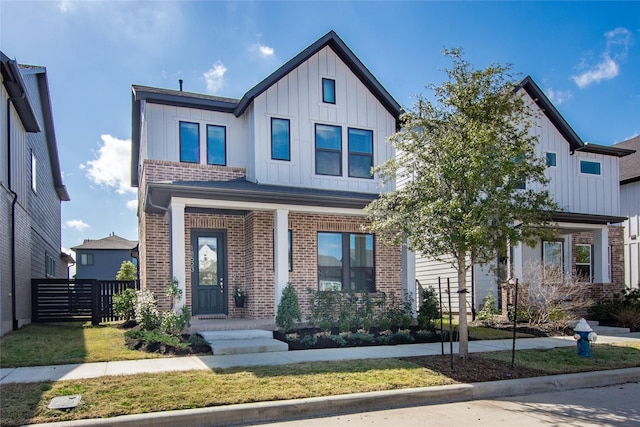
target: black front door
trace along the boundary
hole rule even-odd
[[[194,315],[211,314],[227,314],[226,260],[226,245],[224,232],[192,232],[192,283],[193,311]]]

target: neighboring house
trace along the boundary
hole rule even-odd
[[[394,189],[391,183],[383,187],[380,179],[371,175],[371,167],[394,156],[393,148],[384,141],[397,129],[401,107],[332,30],[247,92],[240,100],[136,85],[132,86],[132,186],[139,188],[140,275],[143,287],[154,291],[162,306],[168,306],[166,287],[174,276],[185,294],[185,302],[195,316],[238,317],[241,312],[230,303],[237,286],[248,293],[244,317],[273,319],[283,288],[291,281],[297,292],[304,312],[308,314],[309,289],[335,289],[392,293],[399,297],[404,289],[413,292],[414,277],[403,277],[401,247],[384,245],[376,235],[367,234],[363,227],[369,223],[362,209],[382,192]]]
[[[625,269],[625,283],[628,288],[640,288],[640,135],[625,141],[614,145],[612,147],[635,150],[633,154],[620,159],[620,203],[621,215],[627,218],[624,224],[624,247]]]
[[[125,239],[112,233],[107,237],[97,240],[85,239],[82,244],[71,248],[76,254],[76,270],[75,279],[82,279],[115,280],[119,270],[123,261],[130,261],[137,264],[136,258],[134,257],[138,242]]]
[[[0,105],[0,324],[1,335],[31,321],[31,278],[68,278],[67,262],[73,262],[68,255],[61,252],[61,202],[70,200],[61,177],[46,68],[20,65],[0,51],[1,84],[2,98]]]
[[[627,149],[584,143],[565,120],[534,81],[528,76],[520,84],[518,89],[540,113],[531,131],[539,136],[536,153],[547,160],[546,176],[550,179],[548,189],[562,211],[552,213],[551,218],[558,231],[557,241],[540,241],[533,247],[520,244],[511,247],[505,267],[506,277],[498,277],[495,268],[497,261],[488,265],[473,265],[467,276],[467,283],[472,297],[467,300],[478,311],[489,292],[496,298],[500,295],[500,284],[509,278],[522,279],[524,268],[532,263],[560,266],[565,275],[577,272],[589,278],[585,287],[593,298],[609,294],[623,287],[623,232],[621,227],[613,225],[621,222],[619,182],[619,159],[633,152]],[[457,291],[457,272],[448,264],[416,255],[416,277],[423,286],[437,286],[439,276],[445,291],[447,277],[453,287],[453,296]],[[458,310],[458,297],[452,296],[453,312]]]

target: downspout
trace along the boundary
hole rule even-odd
[[[12,330],[18,330],[18,321],[16,311],[16,271],[15,248],[15,230],[16,226],[15,215],[15,209],[17,202],[18,194],[12,189],[12,177],[11,142],[11,111],[10,107],[13,100],[20,99],[24,99],[27,94],[23,91],[21,96],[17,97],[7,97],[7,168],[8,178],[7,180],[9,192],[12,194],[11,213],[10,252],[11,260],[11,298],[12,320]]]

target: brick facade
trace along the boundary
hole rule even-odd
[[[231,212],[186,208],[185,215],[185,271],[186,285],[185,300],[188,307],[192,307],[191,282],[191,231],[222,231],[226,234],[227,257],[227,294],[228,318],[243,317],[265,319],[275,317],[274,229],[274,211],[263,211]],[[290,212],[288,220],[292,236],[292,270],[289,274],[289,280],[296,288],[304,317],[309,314],[309,289],[318,289],[317,248],[317,231],[361,233],[368,222],[363,216],[352,216]],[[146,213],[141,209],[139,222],[140,244],[140,275],[142,286],[156,293],[161,310],[169,307],[169,301],[165,295],[171,274],[170,229],[168,215]],[[139,202],[144,202],[144,188],[151,178],[158,181],[183,180],[226,180],[244,176],[244,169],[171,162],[144,160]],[[402,259],[400,246],[389,246],[375,238],[375,272],[376,290],[402,296]],[[232,294],[237,286],[247,292],[247,302],[244,309],[236,309]]]

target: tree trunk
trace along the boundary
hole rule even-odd
[[[466,359],[468,356],[468,337],[467,314],[466,278],[466,254],[462,253],[457,255],[458,273],[458,292],[459,314],[459,357]]]

